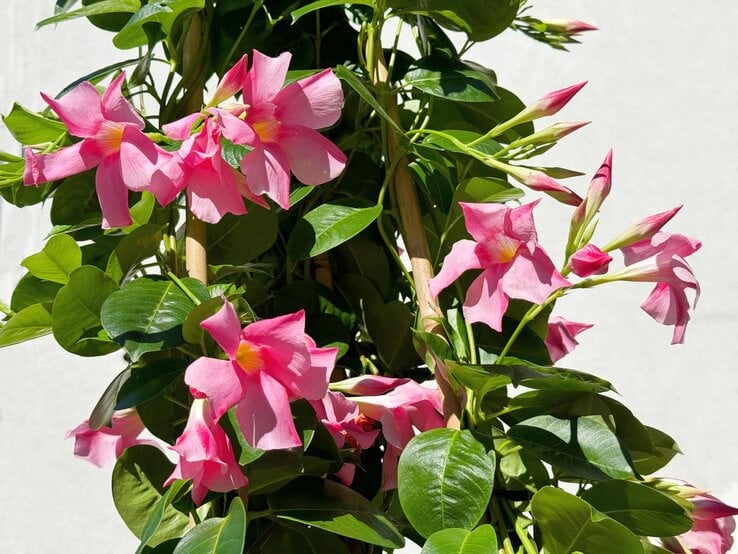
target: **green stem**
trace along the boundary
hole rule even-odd
[[[494,518],[498,525],[498,531],[502,540],[502,544],[505,554],[516,554],[508,533],[508,529],[499,506],[497,499],[493,496],[489,505],[492,509]]]
[[[180,287],[181,290],[192,300],[195,305],[200,305],[201,301],[175,274],[168,270],[167,276]]]
[[[538,549],[531,540],[527,532],[521,526],[515,513],[507,500],[503,499],[501,503],[509,519],[514,525],[516,533],[522,544],[525,550],[526,554],[538,554],[539,550]]]
[[[501,352],[497,359],[497,363],[501,363],[510,350],[521,333],[528,323],[537,317],[544,309],[563,295],[566,289],[558,289],[551,294],[541,305],[534,305],[528,310],[515,329]]]
[[[14,311],[10,309],[10,307],[1,300],[0,301],[0,312],[1,312],[6,315],[11,317],[15,315]]]
[[[263,0],[256,0],[253,5],[249,16],[237,38],[224,60],[223,65],[221,66],[219,74],[222,75],[229,66],[232,59],[245,36],[256,14],[263,4]]]
[[[265,509],[267,510],[253,511],[249,511],[248,513],[248,517],[249,521],[256,519],[265,517],[269,517],[274,512],[270,509]]]

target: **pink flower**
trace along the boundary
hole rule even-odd
[[[383,470],[384,478],[381,490],[389,490],[397,487],[397,466],[400,454],[409,441],[416,435],[414,429],[424,431],[445,426],[440,397],[437,390],[426,388],[413,381],[404,382],[398,378],[398,386],[384,395],[354,397],[350,399],[357,403],[361,414],[380,423],[386,443],[383,461]]]
[[[309,185],[320,185],[337,177],[345,167],[346,157],[335,145],[315,130],[333,125],[340,118],[343,96],[340,83],[329,68],[282,88],[291,58],[290,53],[284,53],[274,59],[254,50],[252,58],[252,67],[247,72],[245,56],[224,75],[215,95],[217,101],[238,90],[242,91],[242,103],[227,105],[220,109],[212,108],[225,137],[237,144],[249,145],[252,149],[241,161],[241,169],[246,176],[248,189],[255,195],[265,194],[286,210],[289,206],[290,172],[302,183]]]
[[[572,272],[581,277],[587,277],[593,275],[599,275],[607,272],[609,264],[612,260],[611,256],[601,250],[595,245],[591,244],[587,244],[571,256],[568,265]]]
[[[517,298],[541,304],[557,289],[571,285],[555,268],[551,260],[538,243],[532,213],[538,201],[514,208],[509,208],[500,204],[480,204],[460,203],[465,219],[466,227],[473,239],[457,241],[445,259],[441,270],[430,282],[430,293],[435,297],[466,271],[472,269],[483,269],[482,273],[474,280],[467,292],[463,308],[464,316],[468,322],[484,322],[497,332],[502,330],[502,318],[508,306],[509,298]]]
[[[574,322],[558,316],[554,316],[549,319],[548,326],[548,331],[546,336],[545,343],[552,361],[554,363],[569,353],[579,344],[575,338],[579,333],[592,327],[592,324]]]
[[[672,552],[683,554],[687,553],[696,554],[724,554],[730,551],[733,544],[732,534],[735,530],[736,524],[733,516],[738,514],[738,509],[725,504],[715,497],[708,494],[700,494],[689,499],[693,506],[692,517],[694,521],[692,528],[687,532],[675,538],[669,538],[663,539],[664,546]]]
[[[650,239],[643,240],[622,248],[626,265],[630,265],[653,257],[653,263],[641,266],[630,267],[614,275],[615,279],[632,281],[655,282],[656,286],[641,307],[645,311],[658,322],[667,325],[674,325],[672,344],[683,343],[685,329],[690,318],[689,313],[690,304],[685,290],[692,288],[695,292],[694,308],[700,293],[700,288],[693,271],[685,259],[701,247],[700,241],[679,234],[657,233]]]
[[[72,135],[82,137],[82,141],[48,154],[37,154],[27,147],[25,152],[26,162],[23,181],[26,185],[55,181],[97,167],[96,178],[96,189],[102,212],[102,228],[121,227],[132,224],[127,201],[128,189],[138,191],[147,189],[153,173],[159,169],[171,156],[142,133],[145,123],[122,94],[121,89],[125,74],[121,73],[110,85],[102,97],[91,83],[83,82],[60,99],[55,100],[42,93],[43,98],[65,124]]]
[[[173,472],[163,485],[167,486],[177,479],[191,479],[193,483],[192,498],[196,505],[201,504],[208,491],[226,492],[246,486],[248,482],[236,460],[228,436],[212,419],[206,398],[197,398],[197,391],[193,391],[196,397],[191,407],[187,424],[183,433],[171,448],[179,454],[180,458]]]
[[[89,427],[89,420],[86,420],[75,428],[66,433],[66,438],[75,437],[74,451],[75,456],[84,459],[97,466],[102,467],[114,461],[129,447],[139,444],[146,444],[159,447],[158,442],[137,438],[146,428],[134,408],[115,412],[112,421],[112,427],[104,427],[94,430]]]
[[[201,220],[210,223],[217,223],[227,212],[237,215],[246,214],[242,195],[261,204],[262,200],[252,195],[247,187],[245,177],[233,168],[223,159],[220,141],[221,133],[220,128],[209,118],[205,118],[201,129],[194,135],[190,135],[193,125],[204,118],[202,114],[196,113],[164,126],[165,133],[173,139],[184,141],[176,155],[179,174],[169,187],[165,176],[159,181],[154,181],[155,186],[162,182],[163,188],[157,197],[162,205],[169,203],[181,189],[186,187],[187,191],[188,205],[193,213]],[[154,189],[155,194],[160,190]]]
[[[317,416],[332,436],[338,448],[345,448],[347,444],[356,450],[357,459],[360,451],[371,447],[379,433],[379,429],[374,429],[374,424],[363,415],[359,413],[359,406],[354,401],[347,398],[342,393],[329,391],[321,400],[313,400],[311,403],[316,412]],[[350,485],[353,480],[355,469],[354,463],[346,463],[336,474],[345,485]]]
[[[213,417],[217,421],[231,406],[236,406],[236,414],[242,431],[250,446],[262,449],[276,449],[300,446],[301,442],[294,425],[289,405],[291,401],[300,398],[319,400],[325,395],[337,352],[337,348],[317,348],[315,343],[305,332],[305,315],[303,311],[251,323],[242,329],[233,305],[224,298],[224,306],[215,314],[201,323],[228,356],[227,360],[203,357],[196,360],[186,369],[185,378],[186,383],[206,395],[210,401]]]

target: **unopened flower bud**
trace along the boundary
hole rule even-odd
[[[610,262],[612,261],[612,257],[598,248],[598,247],[592,244],[588,244],[572,255],[569,261],[569,267],[573,273],[581,277],[587,277],[593,275],[600,275],[606,273]]]
[[[627,246],[639,241],[652,238],[667,222],[671,220],[682,207],[681,205],[670,210],[651,215],[629,228],[609,242],[603,249],[606,252]]]

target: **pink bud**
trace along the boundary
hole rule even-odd
[[[604,247],[603,251],[609,251],[627,246],[639,241],[652,238],[668,222],[677,214],[682,207],[681,205],[672,209],[649,216],[627,229]]]
[[[570,189],[544,173],[540,171],[527,168],[512,166],[506,166],[504,170],[514,178],[529,188],[538,191],[545,193],[562,203],[573,206],[578,206],[582,203],[582,198]]]
[[[572,35],[584,32],[598,30],[598,27],[582,21],[576,20],[554,19],[552,20],[546,20],[542,21],[546,26],[547,31],[563,33],[563,34]]]
[[[612,260],[611,256],[601,250],[596,246],[592,244],[588,244],[570,257],[569,266],[573,273],[581,277],[586,277],[606,273],[609,264]]]
[[[233,67],[226,72],[220,80],[211,100],[208,106],[216,106],[242,89],[246,76],[248,67],[248,57],[245,55],[235,63]]]
[[[575,94],[585,86],[588,82],[584,81],[583,82],[564,88],[550,92],[542,97],[525,111],[530,110],[529,119],[534,119],[540,117],[554,115],[569,103]]]

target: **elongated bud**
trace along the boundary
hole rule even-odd
[[[609,264],[612,260],[611,256],[601,250],[595,245],[591,244],[587,245],[572,255],[568,265],[572,272],[581,277],[587,277],[593,275],[600,275],[607,272]]]
[[[603,249],[606,252],[621,248],[642,240],[652,238],[667,222],[671,220],[682,207],[681,205],[670,210],[651,215],[629,228],[609,242]]]
[[[575,131],[591,123],[587,121],[585,122],[578,122],[558,123],[547,128],[522,138],[513,142],[509,148],[511,149],[528,145],[536,145],[556,142]]]
[[[571,99],[587,84],[587,80],[583,82],[564,88],[553,91],[543,96],[533,104],[522,111],[516,118],[522,121],[530,121],[541,117],[550,116],[555,114],[568,104]]]
[[[603,162],[595,175],[589,185],[585,201],[585,214],[584,218],[586,222],[589,222],[599,210],[604,201],[610,193],[612,180],[612,148],[608,152]]]
[[[570,35],[578,34],[583,32],[599,30],[597,26],[578,20],[554,19],[549,20],[541,20],[541,23],[545,25],[547,31]]]
[[[573,206],[577,206],[582,202],[582,198],[570,189],[544,173],[538,170],[499,163],[499,168],[524,185],[531,189],[545,193],[562,203]]]
[[[248,58],[245,54],[222,77],[207,107],[211,107],[216,106],[233,95],[237,92],[242,89],[246,77],[248,66]]]

